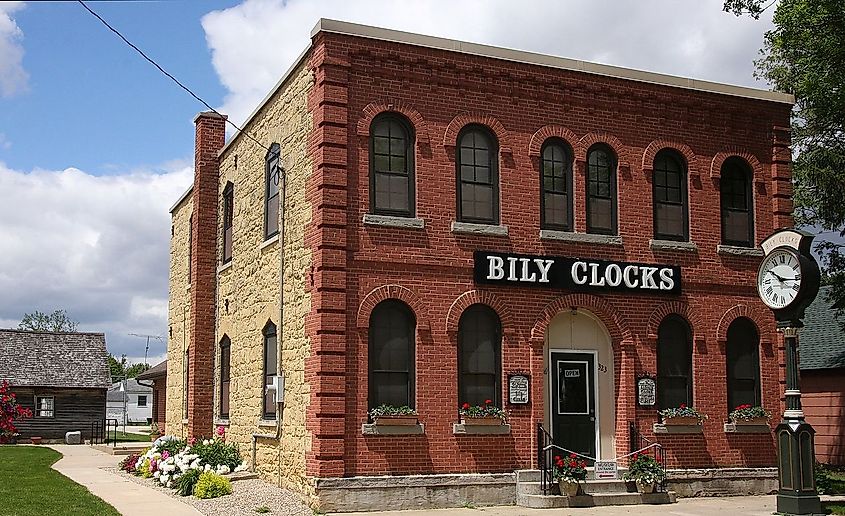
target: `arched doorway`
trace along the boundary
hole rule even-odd
[[[552,434],[556,445],[592,457],[607,459],[615,457],[616,408],[614,359],[613,350],[609,333],[597,316],[585,309],[574,309],[560,312],[550,322],[545,336],[544,371],[545,414],[546,426]]]

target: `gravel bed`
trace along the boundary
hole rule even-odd
[[[233,494],[213,499],[199,499],[193,496],[182,497],[174,490],[163,487],[157,482],[126,473],[117,468],[104,468],[108,471],[117,474],[148,487],[165,493],[196,508],[201,513],[207,516],[253,516],[260,514],[256,509],[264,506],[270,511],[261,513],[282,516],[310,516],[314,513],[296,494],[258,479],[239,480],[232,483]]]

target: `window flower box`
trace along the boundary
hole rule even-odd
[[[667,426],[690,426],[699,425],[700,421],[697,417],[685,416],[678,416],[674,417],[668,417],[663,419],[662,423]]]
[[[503,421],[500,417],[494,416],[469,417],[465,416],[461,418],[461,423],[468,426],[499,426],[503,424]]]
[[[412,426],[418,424],[418,416],[415,410],[407,406],[395,406],[383,404],[369,411],[369,415],[376,425],[383,426]]]
[[[667,408],[660,411],[659,414],[662,419],[662,424],[666,426],[691,426],[700,425],[702,421],[708,417],[701,413],[693,407],[689,407],[685,404],[681,404],[678,408]]]
[[[768,424],[771,414],[760,406],[752,406],[748,404],[737,406],[729,415],[730,420],[737,426],[759,426],[763,425],[768,426]]]
[[[755,417],[757,418],[745,419],[732,419],[733,423],[738,426],[768,426],[769,419],[765,417]]]
[[[412,426],[418,424],[418,419],[416,415],[383,415],[374,417],[374,421],[376,425],[385,426],[385,425],[392,426]]]

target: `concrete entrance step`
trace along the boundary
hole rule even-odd
[[[541,473],[536,469],[529,470],[518,470],[515,472],[517,476],[517,482],[539,482]],[[587,467],[587,481],[595,481],[594,470],[592,467]],[[629,470],[624,467],[620,467],[618,471],[619,480]]]
[[[119,443],[115,446],[103,444],[92,445],[93,448],[102,452],[113,455],[128,455],[134,453],[138,453],[150,447],[152,443],[150,442],[128,442],[124,443]]]
[[[587,494],[594,494],[621,493],[636,492],[636,488],[634,484],[629,484],[621,480],[589,480],[584,483],[582,487],[583,491]],[[542,494],[541,482],[517,482],[517,494]],[[549,494],[559,494],[557,484],[551,484]]]
[[[635,493],[604,493],[588,494],[571,497],[556,495],[528,494],[517,493],[517,505],[530,508],[556,508],[579,507],[615,506],[624,505],[657,504],[676,503],[676,497],[674,492],[645,494]]]

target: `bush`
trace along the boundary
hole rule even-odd
[[[233,444],[228,444],[219,439],[197,441],[190,449],[190,453],[195,454],[201,459],[202,464],[211,465],[214,469],[221,465],[227,466],[230,472],[235,470],[242,462],[239,450],[237,446]]]
[[[151,469],[151,460],[147,458],[148,459],[144,459],[141,465],[137,471],[143,478],[150,478],[153,476],[153,472]]]
[[[832,492],[833,482],[827,467],[823,463],[816,462],[814,469],[815,481],[817,492],[820,494],[828,494]]]
[[[194,494],[197,498],[206,499],[215,498],[226,495],[231,494],[232,490],[231,484],[227,478],[209,471],[201,474],[194,488]]]
[[[170,456],[174,456],[183,450],[187,445],[186,441],[176,438],[164,439],[166,438],[161,438],[156,441],[155,448],[160,453],[167,451]]]
[[[135,469],[140,455],[136,453],[133,453],[124,458],[120,463],[119,466],[121,470],[130,473],[135,473]]]
[[[195,486],[201,474],[200,470],[191,469],[181,475],[176,482],[176,491],[182,496],[188,496],[193,494]]]

